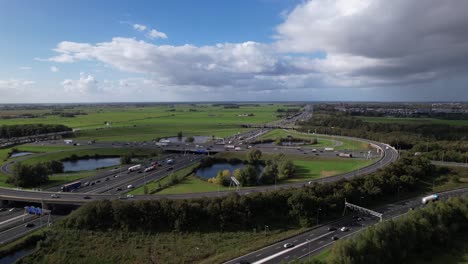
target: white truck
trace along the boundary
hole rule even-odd
[[[235,147],[234,150],[236,151],[240,151],[242,149],[239,147]]]
[[[63,141],[65,142],[63,143],[68,144],[72,144],[73,142],[74,141],[70,139],[67,139]]]
[[[142,167],[142,165],[140,164],[136,165],[135,165],[128,168],[128,171],[129,173],[135,171],[140,170]]]
[[[228,149],[235,149],[235,145],[225,145],[225,148]]]
[[[334,151],[334,148],[327,147],[323,149],[325,150],[323,151]]]
[[[341,153],[337,154],[337,156],[347,158],[352,158],[353,157],[352,154],[348,153]]]
[[[434,195],[430,195],[422,198],[422,204],[426,204],[432,201],[436,201],[439,200],[439,196],[436,194],[432,194]]]

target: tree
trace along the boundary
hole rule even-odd
[[[293,177],[295,173],[295,167],[294,163],[290,160],[286,160],[288,161],[283,161],[279,166],[279,178],[281,179],[285,179]]]
[[[49,169],[52,173],[63,173],[64,171],[64,166],[62,162],[54,160],[47,162],[47,165]]]
[[[129,154],[125,154],[121,156],[120,159],[120,163],[123,164],[130,164],[131,162],[132,156]]]
[[[271,184],[275,182],[278,177],[278,167],[276,163],[271,160],[269,160],[263,171],[263,172],[261,175],[261,180],[263,184]]]
[[[21,187],[34,187],[47,182],[49,180],[48,175],[51,173],[46,163],[40,163],[33,165],[29,165],[20,163],[16,163],[13,168],[13,174],[8,177],[7,182],[15,185]]]
[[[247,159],[249,163],[254,164],[259,163],[257,162],[261,159],[262,153],[260,150],[253,148],[255,149],[251,149],[247,154]]]
[[[257,184],[257,169],[256,167],[251,165],[248,165],[246,166],[240,170],[239,174],[239,178],[236,177],[238,181],[243,185],[241,186],[252,186]]]
[[[195,140],[196,139],[192,136],[188,137],[187,137],[185,141],[185,142],[189,143],[193,143]]]
[[[182,131],[179,131],[177,134],[177,136],[179,139],[183,137],[183,135]]]

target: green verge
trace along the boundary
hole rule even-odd
[[[175,194],[190,193],[209,192],[213,192],[227,190],[230,188],[224,186],[213,184],[192,175],[191,175],[183,179],[182,183],[168,187],[157,193],[162,195],[165,194]]]
[[[285,231],[277,230],[269,231],[265,237],[263,230],[256,231],[197,233],[180,233],[176,232],[152,234],[116,231],[110,232],[98,232],[78,230],[68,230],[59,228],[49,234],[48,239],[41,244],[41,250],[23,258],[17,263],[45,263],[49,264],[60,263],[100,263],[104,264],[125,263],[150,263],[157,260],[157,263],[198,263],[202,264],[220,263],[250,252],[296,234],[306,231],[306,229],[294,229]]]
[[[319,144],[315,145],[309,145],[305,146],[310,148],[317,147],[332,147],[336,150],[366,150],[370,148],[367,143],[356,140],[347,139],[338,137],[331,136],[310,134],[293,131],[287,131],[280,129],[275,129],[259,137],[259,139],[270,139],[283,138],[289,135],[296,137],[308,139],[312,139],[317,138]],[[335,146],[337,142],[341,142],[341,145]]]
[[[190,174],[193,170],[195,168],[199,165],[199,163],[195,163],[185,168],[175,171],[160,179],[147,183],[147,185],[148,193],[152,193],[157,191],[161,187],[169,185],[171,181],[171,177],[176,177],[180,179],[184,178]],[[140,195],[145,194],[144,191],[144,186],[141,186],[129,192],[129,194]],[[167,187],[170,188],[172,187]],[[164,188],[163,191],[165,190]]]

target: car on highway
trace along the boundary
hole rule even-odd
[[[290,243],[286,243],[282,246],[285,248],[290,248],[294,247],[294,244]]]
[[[27,223],[23,226],[27,228],[28,228],[36,226],[33,224],[35,223]]]
[[[12,208],[7,211],[11,212],[15,211],[15,209],[17,208]]]
[[[336,236],[332,236],[332,238],[331,239],[335,241],[339,239],[340,238]]]
[[[61,197],[57,194],[51,194],[51,198],[59,198]]]
[[[173,170],[173,167],[169,167],[168,166],[167,171],[169,171]]]
[[[335,231],[338,229],[335,227],[328,227],[328,231]]]
[[[91,197],[89,196],[84,196],[83,199],[91,199]]]
[[[125,197],[130,198],[134,198],[134,195],[133,194],[129,194]]]
[[[122,188],[120,187],[116,189],[118,191],[122,191]]]
[[[127,186],[127,189],[131,189],[135,187],[134,186],[130,184],[130,185]]]
[[[340,228],[340,231],[345,232],[349,230],[347,227],[343,226],[344,227]]]

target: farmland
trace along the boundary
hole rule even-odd
[[[468,126],[468,120],[449,120],[445,119],[427,118],[415,118],[405,117],[407,118],[399,117],[377,117],[359,116],[355,116],[358,118],[366,122],[375,123],[393,123],[410,124],[408,123],[415,124],[443,124],[455,126]]]
[[[197,104],[198,105],[182,104],[180,105],[133,106],[106,107],[96,106],[74,108],[73,111],[83,113],[72,117],[63,117],[59,115],[40,115],[34,118],[20,118],[0,119],[0,125],[27,124],[37,123],[50,124],[62,124],[79,131],[77,137],[85,140],[94,139],[102,141],[146,141],[161,137],[174,136],[180,131],[187,135],[199,135],[223,137],[245,130],[241,129],[241,125],[246,123],[253,124],[264,123],[279,119],[275,110],[289,106],[278,104],[242,105],[237,108],[226,108],[222,106]],[[7,115],[7,111],[3,110],[0,115]],[[36,110],[43,114],[43,110]]]

